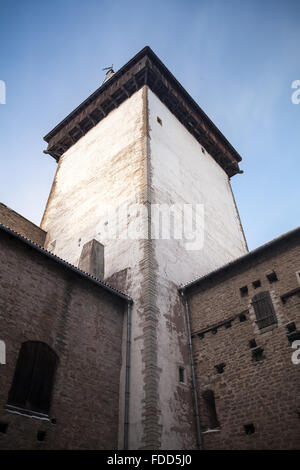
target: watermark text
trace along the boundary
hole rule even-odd
[[[0,364],[6,364],[6,346],[4,341],[2,340],[0,340]]]
[[[0,104],[6,104],[6,85],[4,81],[2,80],[0,80]]]
[[[291,100],[293,104],[299,104],[300,102],[300,80],[294,80],[291,85],[291,88],[296,90],[292,93],[291,97]]]
[[[204,242],[204,204],[151,204],[149,205],[136,203],[117,207],[109,206],[101,206],[99,209],[99,221],[97,225],[97,230],[98,234],[107,239],[114,240],[118,239],[125,240],[143,240],[147,239],[158,240],[180,240],[183,244],[186,250],[202,250]]]
[[[296,365],[300,364],[300,340],[295,340],[297,341],[293,341],[292,345],[292,349],[296,349],[295,350],[292,355],[292,363]]]

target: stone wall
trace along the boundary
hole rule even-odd
[[[121,349],[124,311],[125,307],[123,300],[35,249],[30,247],[20,240],[0,229],[0,337],[6,344],[6,364],[0,365],[0,430],[7,425],[6,433],[0,432],[0,449],[116,449],[118,444],[119,392],[121,361]],[[49,420],[43,420],[12,413],[5,409],[21,344],[28,340],[45,342],[55,351],[59,359],[55,379]],[[37,439],[37,434],[40,430],[46,432],[45,440],[41,443]]]
[[[300,318],[299,285],[296,273],[300,270],[300,239],[299,230],[293,236],[279,243],[274,243],[246,261],[220,271],[187,293],[191,317],[194,356],[196,367],[201,422],[205,449],[299,449],[300,435],[300,402],[299,379],[300,365],[292,364],[292,350],[288,335],[287,324],[295,323],[296,331],[300,332]],[[270,291],[278,323],[259,330],[251,300],[254,295],[262,291]],[[212,425],[203,393],[208,390],[214,391],[218,425]],[[273,283],[269,281],[267,275],[274,271],[279,279]],[[245,426],[253,424],[255,433],[246,434]],[[241,297],[240,288],[248,286],[248,294]],[[295,294],[283,300],[282,295],[296,289]],[[256,360],[254,356],[258,348],[262,349],[262,355]],[[252,283],[259,280],[262,286],[255,288]],[[223,364],[223,372],[219,373],[215,367]]]

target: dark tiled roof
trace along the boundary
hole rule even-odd
[[[45,153],[52,155],[58,162],[61,155],[66,151],[100,121],[138,90],[145,85],[149,87],[198,141],[211,155],[230,177],[237,173],[241,172],[238,164],[241,160],[240,155],[171,73],[150,48],[147,46],[107,80],[93,93],[51,131],[43,139],[49,144]]]

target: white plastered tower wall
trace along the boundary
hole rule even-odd
[[[150,177],[152,204],[176,205],[183,210],[184,204],[195,205],[199,204],[203,206],[204,214],[204,225],[198,228],[203,231],[203,248],[189,250],[183,240],[154,240],[154,255],[157,267],[156,274],[159,294],[157,300],[159,315],[157,331],[158,341],[158,368],[162,371],[159,386],[160,407],[164,412],[163,420],[166,424],[162,429],[162,448],[171,449],[180,448],[181,431],[180,423],[184,415],[184,403],[177,397],[185,393],[184,385],[178,384],[178,367],[182,364],[189,370],[186,354],[186,337],[178,315],[184,316],[182,305],[178,304],[177,288],[190,280],[203,275],[240,256],[247,252],[247,246],[227,174],[205,150],[150,89],[148,95],[149,125],[149,142]]]
[[[45,247],[77,266],[83,245],[94,238],[105,245],[105,279],[127,269],[122,289],[134,299],[133,311],[130,390],[129,449],[148,448],[179,449],[196,447],[194,415],[190,380],[185,384],[178,384],[178,365],[184,365],[189,378],[189,363],[186,332],[182,307],[177,290],[178,286],[243,254],[247,250],[227,175],[208,153],[203,153],[199,143],[156,96],[145,85],[103,119],[60,157],[58,168],[41,226],[48,233]],[[126,239],[127,224],[134,224],[147,234],[152,221],[140,214],[130,216],[124,226],[124,238],[111,239],[105,228],[114,225],[116,214],[114,207],[135,204],[203,204],[205,217],[203,249],[188,252],[181,240]],[[120,398],[120,421],[119,444],[122,449],[123,435],[124,381],[124,367],[123,363]],[[162,127],[157,121],[157,115],[162,121]]]
[[[96,239],[104,245],[105,267],[105,278],[127,269],[125,284],[122,289],[130,294],[134,300],[132,315],[132,348],[130,424],[130,448],[138,448],[142,446],[143,429],[141,420],[142,412],[143,386],[141,353],[143,340],[143,334],[138,313],[140,307],[139,302],[143,295],[143,270],[145,269],[147,256],[143,241],[126,238],[126,233],[119,233],[119,239],[113,239],[104,230],[115,227],[118,207],[145,202],[147,183],[147,145],[145,112],[146,91],[143,87],[87,133],[60,158],[56,174],[41,225],[47,232],[45,247],[64,259],[77,266],[83,245],[92,239]],[[123,424],[125,385],[125,338],[124,336],[122,370],[121,374],[119,447],[123,448]],[[127,221],[140,225],[141,230],[147,227],[147,221],[142,216]],[[123,322],[125,331],[126,317]],[[127,230],[127,225],[122,227]]]
[[[165,271],[166,277],[177,283],[186,283],[194,277],[199,277],[215,269],[248,251],[236,206],[231,189],[230,181],[226,173],[150,89],[148,93],[150,152],[152,190],[154,199],[152,203],[172,205],[177,204],[181,207],[185,204],[202,205],[204,213],[204,225],[198,228],[203,229],[204,239],[203,249],[198,250],[184,248],[184,244],[180,241],[161,240],[157,245],[161,268]]]

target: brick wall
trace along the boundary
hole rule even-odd
[[[0,203],[0,223],[8,227],[17,232],[41,246],[44,246],[46,236],[46,232],[31,222],[2,203]]]
[[[112,449],[117,447],[122,331],[124,308],[124,301],[51,259],[17,239],[0,230],[0,339],[5,340],[7,351],[7,365],[0,365],[0,424],[8,424],[6,433],[0,432],[0,449]],[[59,364],[56,373],[49,421],[13,414],[5,409],[8,394],[12,381],[19,350],[22,343],[29,340],[45,341],[55,351],[59,358]],[[46,439],[42,442],[37,441],[37,431],[46,431]]]
[[[255,256],[248,257],[248,261],[238,264],[220,272],[187,293],[190,308],[193,344],[200,409],[200,416],[205,449],[300,449],[300,390],[299,383],[300,365],[293,364],[291,358],[293,350],[287,336],[286,324],[293,321],[300,332],[300,302],[299,293],[287,298],[284,303],[280,297],[287,292],[300,287],[295,273],[300,270],[300,233],[286,241],[275,244]],[[257,326],[255,314],[250,300],[256,293],[266,290],[270,291],[276,314],[278,323],[261,330]],[[214,392],[217,416],[219,425],[213,425],[203,393],[208,389]],[[257,362],[253,357],[249,342],[255,339],[257,347],[263,348],[262,356]],[[270,284],[265,274],[274,270],[279,280]],[[254,424],[255,432],[251,434],[246,434],[244,425]],[[248,285],[248,295],[241,297],[239,288]],[[220,364],[225,364],[223,373],[218,373],[215,367]],[[261,280],[261,286],[255,289],[252,283],[257,280]],[[221,323],[232,318],[231,322]],[[242,311],[244,316],[238,317]]]

